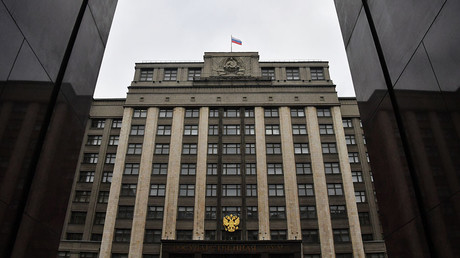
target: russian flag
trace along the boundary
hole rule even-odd
[[[237,45],[242,45],[242,41],[239,39],[232,37],[231,38],[232,43],[239,44]]]

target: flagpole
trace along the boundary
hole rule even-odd
[[[231,53],[232,51],[232,44],[233,46],[232,39],[232,34],[231,37]]]

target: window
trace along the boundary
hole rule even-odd
[[[264,111],[264,116],[268,118],[273,117],[279,117],[278,108],[265,108]]]
[[[294,144],[294,153],[297,154],[308,154],[309,152],[309,150],[308,143],[298,143]]]
[[[158,125],[157,131],[157,135],[160,135],[167,136],[171,135],[171,126],[169,125]]]
[[[81,171],[79,176],[79,180],[77,181],[85,183],[90,183],[94,181],[94,176],[95,172],[91,171]]]
[[[223,144],[223,154],[240,154],[240,144]]]
[[[316,212],[316,207],[314,206],[301,206],[299,207],[300,213],[300,218],[303,219],[315,219],[317,217]]]
[[[163,80],[166,81],[176,81],[177,79],[177,68],[168,68],[164,69],[164,76]]]
[[[223,130],[223,135],[240,135],[240,125],[224,125]]]
[[[371,171],[369,171],[371,182],[374,182],[373,172]]]
[[[208,131],[208,135],[218,135],[219,133],[218,129],[218,125],[209,125]]]
[[[239,117],[240,117],[240,113],[239,109],[225,109],[224,112],[224,117],[232,118]]]
[[[256,175],[256,164],[254,163],[246,163],[246,172],[245,170],[246,175]]]
[[[245,109],[245,116],[246,118],[250,118],[254,117],[254,109]]]
[[[298,80],[300,79],[299,72],[299,68],[286,68],[286,76],[287,80]]]
[[[305,110],[302,108],[291,108],[290,113],[291,111],[291,117],[305,117]]]
[[[307,133],[306,125],[292,125],[292,134],[295,135],[306,135]]]
[[[208,163],[207,166],[207,175],[217,175],[217,164],[213,163]]]
[[[319,237],[318,230],[316,229],[306,229],[302,230],[302,241],[306,243],[319,243]]]
[[[102,240],[102,234],[94,233],[92,234],[91,235],[91,241],[101,242]]]
[[[257,195],[257,185],[255,184],[247,184],[246,187],[246,196],[249,197],[256,197]]]
[[[303,175],[312,174],[311,165],[310,163],[296,163],[296,174],[299,175]]]
[[[66,238],[68,240],[82,240],[83,234],[84,233],[67,233]]]
[[[362,234],[362,241],[373,241],[373,235],[371,234]]]
[[[112,128],[117,129],[121,128],[122,124],[122,119],[114,119],[112,122]]]
[[[326,162],[328,163],[324,163],[325,174],[340,174],[340,168],[339,163],[330,163]]]
[[[275,69],[273,68],[262,68],[261,71],[262,77],[264,77],[270,80],[274,80],[275,78]]]
[[[285,206],[270,206],[269,209],[269,218],[272,219],[286,219],[286,211]]]
[[[314,196],[314,193],[313,184],[299,184],[298,187],[298,195],[301,196]]]
[[[131,233],[131,229],[115,229],[114,240],[114,242],[128,242],[130,241]]]
[[[207,184],[206,187],[206,196],[209,197],[216,197],[217,195],[217,185],[215,184]]]
[[[345,128],[351,128],[353,127],[352,122],[352,120],[350,119],[345,119],[345,117],[342,121],[344,129]]]
[[[255,135],[255,126],[253,125],[245,125],[245,135]]]
[[[361,226],[368,225],[372,224],[370,222],[370,216],[368,212],[358,212],[359,219],[360,223]]]
[[[148,206],[147,215],[147,219],[163,219],[164,209],[164,207],[162,206]]]
[[[70,252],[66,251],[59,251],[58,254],[58,256],[56,257],[61,258],[70,258]]]
[[[317,116],[320,117],[331,117],[331,113],[330,108],[317,108]]]
[[[361,171],[353,171],[351,172],[352,176],[352,179],[354,183],[358,183],[363,182],[362,173]]]
[[[199,116],[199,109],[186,109],[185,113],[185,117],[188,118],[198,118]]]
[[[85,153],[83,159],[83,163],[96,164],[98,161],[98,154],[96,153]]]
[[[268,185],[269,189],[269,196],[278,197],[284,196],[284,185],[282,184],[270,184]]]
[[[248,230],[247,233],[247,240],[251,241],[258,240],[258,230]]]
[[[132,155],[138,155],[142,153],[142,144],[138,143],[134,144],[130,144],[128,145],[127,154]]]
[[[325,79],[324,74],[324,69],[321,67],[312,67],[310,68],[311,78],[313,80],[323,80]]]
[[[280,129],[279,125],[265,125],[265,134],[268,135],[279,135],[280,133]]]
[[[337,148],[335,143],[322,143],[322,150],[323,154],[333,154],[337,153]]]
[[[223,184],[222,187],[222,196],[228,197],[241,196],[241,186],[236,184]]]
[[[283,173],[283,167],[281,163],[268,163],[267,166],[267,171],[268,175],[282,175]]]
[[[133,115],[134,118],[145,118],[147,115],[147,110],[145,109],[135,109]]]
[[[240,164],[238,163],[225,163],[223,164],[222,165],[222,174],[225,175],[240,175]]]
[[[195,175],[196,173],[196,164],[185,164],[185,163],[181,165],[181,173],[179,174],[184,175]]]
[[[353,135],[345,135],[345,140],[347,145],[352,145],[356,144],[355,136]]]
[[[97,146],[101,145],[102,137],[103,136],[97,135],[89,135],[87,141],[87,145]]]
[[[320,124],[319,126],[320,134],[323,135],[333,135],[334,133],[333,125],[331,124]]]
[[[350,164],[357,163],[361,162],[359,160],[358,153],[356,152],[350,152],[352,153],[348,153],[349,161]]]
[[[140,69],[140,79],[138,80],[143,81],[153,81],[153,69]]]
[[[150,187],[150,191],[149,195],[152,196],[164,197],[165,195],[165,184],[152,184]]]
[[[184,135],[190,135],[194,136],[198,135],[198,125],[185,125],[184,128]]]
[[[370,161],[370,160],[368,152],[366,152],[366,157],[368,164]]]
[[[104,212],[96,212],[95,214],[94,221],[94,225],[104,225],[105,221],[105,219],[106,213]]]
[[[182,154],[188,154],[193,155],[197,153],[197,144],[183,144]]]
[[[98,203],[108,203],[109,196],[109,192],[107,191],[100,191],[98,197]]]
[[[105,124],[105,119],[92,119],[91,122],[91,128],[102,129],[104,128]]]
[[[82,252],[79,254],[79,258],[97,258],[98,256],[98,254],[97,253],[87,252]]]
[[[225,216],[232,214],[235,215],[240,216],[240,207],[234,206],[223,206],[222,209],[222,215]]]
[[[335,243],[339,243],[350,242],[349,231],[348,229],[334,229],[333,231],[334,241]]]
[[[270,230],[270,234],[271,240],[286,240],[286,230]]]
[[[69,222],[71,224],[85,224],[86,216],[86,212],[72,211],[71,214]]]
[[[266,146],[266,154],[281,154],[281,144],[275,143],[267,143]]]
[[[111,135],[109,138],[109,143],[107,143],[111,146],[117,146],[119,143],[119,136],[115,135]]]
[[[144,135],[145,127],[144,125],[132,125],[131,128],[130,135],[140,135],[138,136]]]
[[[249,220],[253,219],[254,220],[258,219],[258,210],[257,206],[247,206],[247,219]]]
[[[146,229],[145,232],[144,243],[160,243],[161,239],[161,237],[162,231],[157,229]]]
[[[138,175],[139,173],[139,164],[137,163],[127,163],[125,164],[124,175]]]
[[[128,254],[113,253],[112,254],[111,258],[128,258]]]
[[[343,195],[343,189],[342,184],[336,183],[330,183],[332,184],[327,184],[328,194],[330,196],[339,196]]]
[[[193,219],[194,215],[194,207],[184,206],[179,206],[178,209],[177,215],[177,219]]]
[[[217,215],[217,210],[215,206],[206,206],[205,209],[205,219],[216,219]]]
[[[199,80],[201,76],[201,69],[199,68],[189,68],[188,71],[188,80],[191,81],[195,80]]]
[[[117,218],[120,219],[133,219],[134,211],[134,206],[119,206],[118,209],[118,213]]]
[[[358,203],[365,203],[366,201],[366,196],[364,191],[355,191],[355,196],[357,204]]]
[[[179,196],[184,197],[194,197],[195,193],[195,185],[193,184],[180,184],[179,189]]]
[[[365,144],[368,144],[366,143],[366,139],[365,135],[362,135],[364,145]]]
[[[169,154],[169,144],[156,144],[155,147],[155,154],[165,154],[163,155]]]
[[[158,164],[153,164],[152,169],[152,174],[155,175],[166,175],[168,170],[168,164],[164,163],[156,163]]]
[[[256,154],[256,150],[255,143],[246,143],[245,148],[245,154]]]
[[[122,184],[121,189],[120,196],[131,197],[135,196],[136,195],[137,185],[135,184]]]
[[[172,118],[173,114],[173,110],[169,109],[160,109],[159,114],[159,118]]]
[[[116,159],[116,154],[114,153],[110,153],[106,154],[106,156],[105,163],[108,164],[114,164]]]
[[[208,154],[218,154],[218,144],[216,144],[212,143],[214,144],[208,144]]]
[[[90,196],[91,196],[91,192],[89,191],[76,191],[75,194],[74,198],[74,202],[82,203],[86,203],[89,202]]]
[[[209,112],[209,117],[214,118],[220,117],[219,116],[219,110],[217,109],[210,109]]]
[[[330,213],[331,219],[345,219],[347,218],[347,214],[346,207],[345,205],[330,205]]]

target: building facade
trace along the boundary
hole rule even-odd
[[[375,174],[376,182],[375,186],[380,208],[383,230],[389,257],[457,257],[460,252],[460,151],[460,98],[458,65],[460,58],[460,33],[458,29],[460,2],[451,0],[435,1],[419,1],[415,4],[404,1],[357,1],[335,1],[349,62],[359,107],[368,142],[369,154],[372,160],[372,170]]]
[[[355,98],[339,98],[329,75],[327,62],[261,62],[257,52],[215,53],[204,54],[204,62],[136,63],[136,71],[126,99],[100,99],[93,102],[68,209],[60,247],[60,257],[347,257],[386,257],[379,221],[371,171],[369,166],[365,141]]]

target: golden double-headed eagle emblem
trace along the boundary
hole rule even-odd
[[[223,219],[223,225],[225,230],[229,232],[233,232],[237,230],[240,222],[240,218],[238,216],[232,214],[225,216]]]

